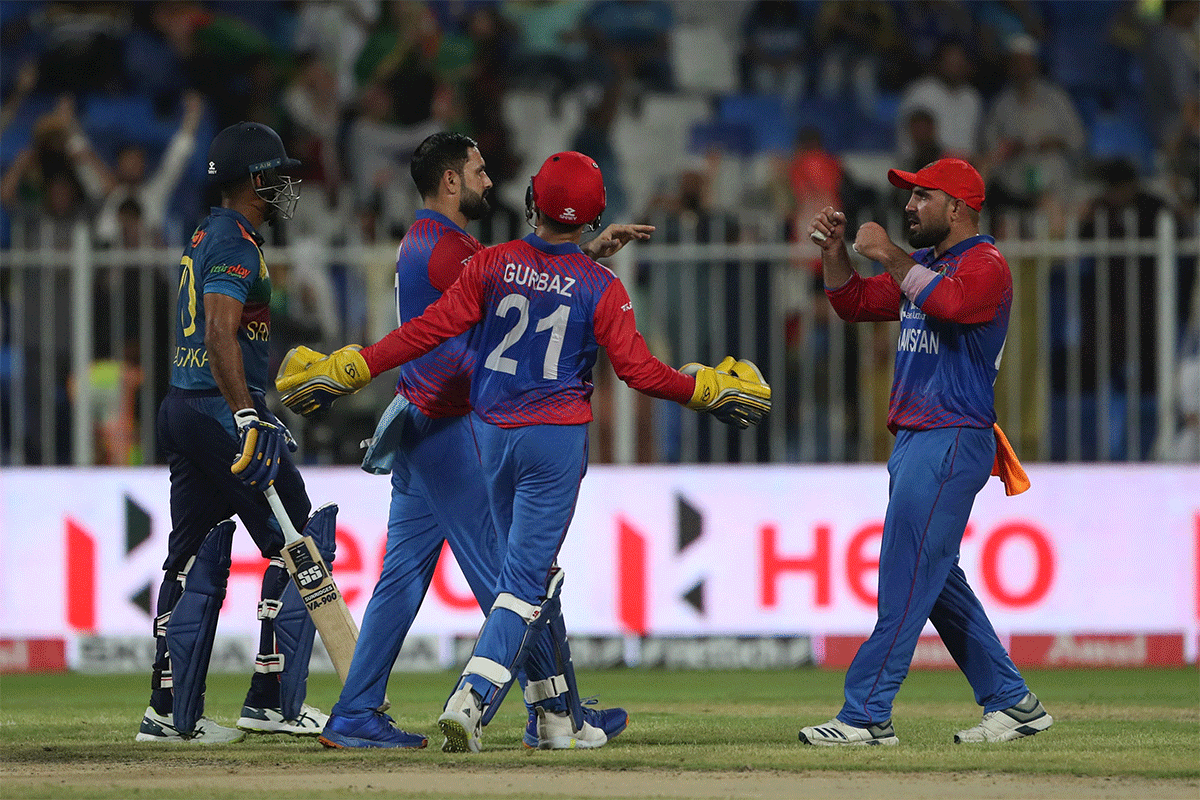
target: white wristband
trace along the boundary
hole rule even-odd
[[[244,408],[234,412],[234,417],[235,423],[239,431],[243,430],[253,422],[258,422],[259,418],[255,409],[251,408]]]

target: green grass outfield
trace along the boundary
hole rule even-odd
[[[132,740],[148,697],[146,675],[7,675],[0,679],[0,797],[47,796],[10,777],[53,770],[100,769],[117,763],[124,774],[153,773],[166,759],[224,771],[288,769],[386,771],[401,761],[446,769],[470,760],[469,769],[513,770],[539,763],[603,770],[770,772],[973,773],[1191,780],[1200,777],[1200,672],[1188,668],[1173,670],[1028,671],[1025,676],[1056,720],[1051,731],[1004,745],[953,745],[953,733],[977,723],[980,712],[962,675],[955,671],[919,671],[909,675],[896,702],[894,721],[901,745],[893,748],[813,748],[797,743],[798,727],[827,721],[840,707],[842,673],[808,669],[789,671],[684,671],[608,670],[580,674],[586,691],[600,694],[601,705],[623,705],[632,715],[628,730],[607,747],[588,753],[537,753],[522,748],[523,710],[515,694],[484,734],[485,753],[471,756],[442,754],[435,720],[456,676],[451,673],[394,674],[389,689],[395,719],[404,729],[429,735],[431,746],[422,752],[327,751],[311,739],[255,736],[235,745],[204,747],[137,744]],[[214,674],[207,685],[208,715],[225,725],[235,722],[249,677]],[[315,674],[310,680],[309,701],[328,711],[337,697],[336,676]],[[63,789],[65,797],[123,795],[73,793]]]

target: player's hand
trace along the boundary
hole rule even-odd
[[[655,228],[651,225],[635,224],[613,224],[606,227],[598,236],[580,248],[592,259],[600,259],[609,257],[619,251],[624,245],[633,240],[649,240]]]
[[[709,412],[721,422],[743,429],[759,422],[771,411],[771,390],[758,367],[748,360],[735,360],[729,355],[714,368],[693,362],[683,366],[680,371],[696,378],[696,387],[693,395],[687,406],[695,410]]]
[[[282,402],[291,410],[306,415],[332,404],[337,398],[356,392],[370,383],[372,377],[365,361],[359,352],[360,345],[348,345],[326,356],[303,346],[294,348],[284,357],[276,378],[276,388],[280,392]]]
[[[231,472],[250,487],[264,489],[272,484],[279,470],[283,446],[294,452],[297,445],[286,427],[261,420],[254,409],[244,408],[233,414],[240,438],[239,452],[236,459],[230,467]]]
[[[853,248],[859,254],[868,259],[881,262],[899,248],[892,241],[884,228],[876,222],[866,222],[859,228]]]
[[[828,206],[815,215],[809,226],[809,236],[824,252],[842,245],[844,239],[846,220],[845,214]]]

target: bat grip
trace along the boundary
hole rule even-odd
[[[264,494],[281,529],[285,540],[285,544],[291,544],[298,541],[302,538],[293,525],[274,486],[269,484],[264,490]]]

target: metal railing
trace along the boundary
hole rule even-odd
[[[885,460],[892,440],[885,427],[897,323],[844,324],[834,316],[821,289],[813,252],[789,240],[788,227],[775,216],[740,214],[656,219],[655,242],[624,249],[610,264],[631,290],[640,327],[655,355],[676,366],[691,360],[713,363],[728,354],[755,359],[774,388],[774,412],[760,428],[738,433],[667,402],[638,398],[602,361],[595,375],[593,446],[596,460],[617,462],[852,462]],[[1015,303],[995,395],[1001,423],[1022,457],[1031,461],[1146,460],[1166,457],[1177,425],[1179,347],[1195,324],[1197,237],[1179,238],[1173,217],[1162,214],[1151,237],[1106,238],[1106,220],[1096,221],[1097,238],[1082,239],[1077,224],[1053,237],[1044,218],[1007,228],[1030,232],[997,242],[1013,270]],[[14,246],[0,253],[0,464],[149,464],[156,459],[154,417],[168,380],[179,256],[176,248],[96,249],[85,225],[55,229],[46,221],[34,232],[14,230]],[[295,342],[330,348],[352,341],[373,341],[395,325],[393,291],[395,243],[330,245],[310,240],[264,250],[281,305],[272,308],[275,356]],[[289,418],[309,460],[348,464],[391,394],[387,379],[334,407],[334,417],[317,424]],[[873,266],[856,257],[856,267],[866,275]],[[887,226],[899,242],[897,219]]]

